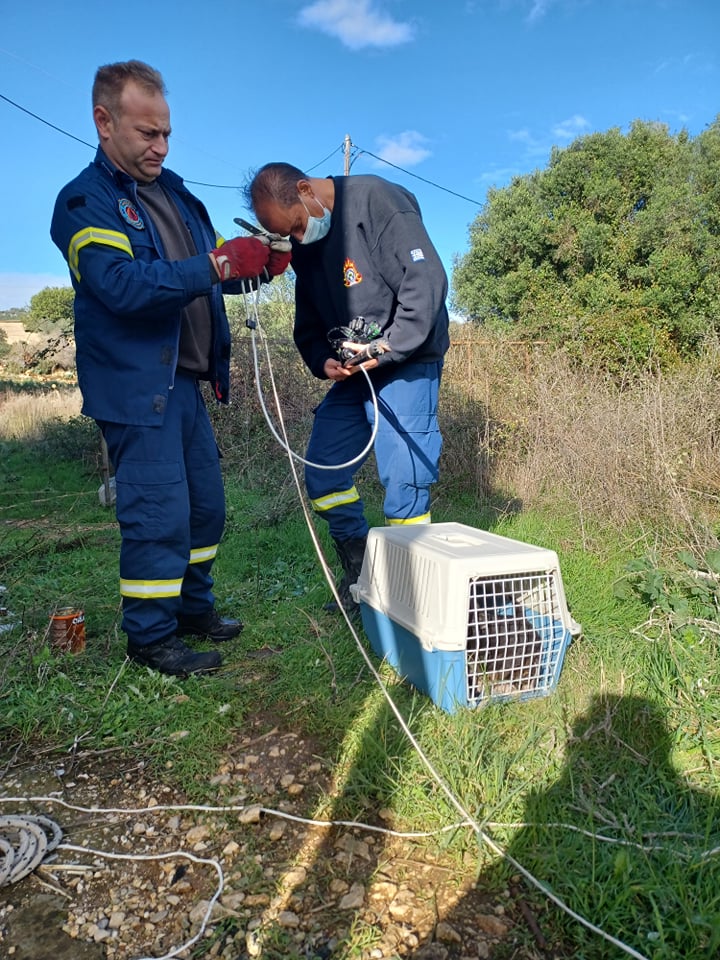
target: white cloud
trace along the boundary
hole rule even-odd
[[[580,115],[576,114],[571,117],[561,122],[554,127],[552,131],[553,135],[559,139],[568,140],[572,140],[580,134],[590,126],[589,122]]]
[[[409,130],[390,137],[382,135],[376,138],[378,156],[392,164],[405,168],[416,165],[431,155],[431,151],[424,146],[428,141],[423,135],[416,131]]]
[[[587,119],[581,115],[576,114],[556,124],[546,133],[542,133],[538,136],[526,127],[507,131],[508,140],[521,145],[524,151],[523,155],[528,160],[549,156],[553,146],[557,145],[564,148],[568,143],[590,129],[591,125]]]
[[[549,153],[550,147],[546,139],[540,139],[536,137],[526,128],[508,131],[508,137],[511,141],[519,143],[523,145],[525,149],[525,156],[530,157],[534,157],[543,156]]]
[[[316,1],[302,8],[298,17],[299,23],[303,26],[317,29],[340,40],[344,45],[354,50],[369,46],[380,47],[392,47],[407,42],[412,38],[414,31],[410,24],[394,20],[371,0],[314,0]]]
[[[25,307],[29,305],[31,297],[46,287],[67,287],[71,285],[69,275],[6,273],[0,273],[0,310],[4,310],[19,307]]]
[[[475,178],[475,182],[485,187],[501,187],[508,184],[514,177],[522,174],[522,171],[517,167],[504,167],[482,172],[479,176]]]
[[[532,6],[527,18],[528,22],[534,22],[540,19],[545,15],[550,5],[550,0],[533,0]]]

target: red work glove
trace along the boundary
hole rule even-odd
[[[282,274],[287,268],[291,261],[291,245],[289,240],[271,240],[269,247],[270,252],[266,269],[268,274],[271,278]]]
[[[229,240],[208,254],[221,281],[232,280],[243,278],[254,278],[260,275],[268,263],[270,253],[268,246],[255,237],[240,237]]]

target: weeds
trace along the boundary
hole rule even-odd
[[[715,426],[702,392],[716,390],[714,359],[694,371],[624,386],[601,379],[574,380],[562,357],[532,350],[523,358],[498,342],[472,345],[450,355],[444,379],[444,467],[433,510],[435,520],[457,520],[558,551],[572,615],[583,625],[583,636],[569,647],[558,689],[551,697],[445,713],[378,663],[385,687],[439,777],[485,830],[572,907],[654,960],[680,956],[696,960],[717,954],[720,935],[718,804],[720,681],[718,674],[718,603],[717,492],[711,483]],[[117,569],[119,539],[112,515],[97,502],[100,462],[95,433],[81,417],[32,429],[29,441],[4,435],[0,477],[0,575],[16,625],[0,634],[0,731],[8,758],[22,750],[51,750],[68,765],[79,752],[115,749],[142,757],[195,801],[218,796],[210,779],[250,716],[263,714],[316,740],[320,759],[335,779],[318,804],[318,816],[370,820],[381,810],[403,829],[428,830],[458,823],[458,812],[401,729],[344,623],[321,609],[330,592],[317,562],[283,452],[269,439],[249,378],[239,380],[240,403],[212,413],[224,452],[229,522],[214,571],[219,608],[246,620],[244,634],[223,649],[227,666],[215,676],[181,682],[129,664],[118,628]],[[539,917],[548,940],[566,954],[593,960],[610,957],[612,949],[529,888],[465,826],[428,841],[471,871],[484,889],[515,888]],[[314,397],[289,349],[277,359],[292,444],[302,449]],[[58,601],[71,599],[86,611],[87,649],[81,656],[58,656],[47,644],[48,613]],[[358,956],[375,942],[377,931],[357,920],[341,933],[343,956]],[[373,524],[382,522],[380,493],[370,462],[359,479]],[[267,930],[267,945],[279,956],[293,955],[282,931]],[[235,348],[238,372],[249,369],[243,343]],[[332,567],[334,562],[324,527],[318,536]]]

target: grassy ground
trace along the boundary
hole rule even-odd
[[[711,958],[720,951],[720,868],[718,606],[712,564],[688,558],[670,567],[666,545],[661,559],[649,554],[646,528],[590,520],[565,497],[524,507],[490,492],[480,497],[449,485],[439,485],[434,520],[455,520],[556,550],[573,615],[584,631],[568,651],[558,689],[549,697],[445,713],[380,666],[390,695],[443,782],[488,834],[573,909],[647,958]],[[215,569],[218,606],[245,619],[245,633],[225,649],[226,666],[217,676],[181,682],[126,664],[117,593],[118,534],[112,513],[98,504],[99,448],[93,426],[75,418],[51,423],[27,440],[6,436],[0,443],[0,579],[13,628],[0,634],[0,737],[7,762],[29,750],[63,753],[79,749],[141,753],[198,802],[215,798],[209,782],[224,751],[251,716],[266,712],[323,743],[326,756],[334,765],[337,788],[327,800],[326,816],[361,819],[387,806],[408,829],[431,829],[458,821],[458,813],[401,730],[347,627],[321,610],[329,594],[283,459],[249,468],[230,452],[225,461],[229,524]],[[526,894],[550,941],[561,945],[562,955],[591,960],[623,954],[527,887]],[[463,828],[439,841],[490,889],[517,882],[517,869],[492,853],[475,833]],[[75,604],[86,611],[87,649],[83,655],[58,657],[47,646],[48,617],[55,605]],[[372,521],[380,524],[379,492],[369,468],[362,480]],[[332,563],[323,529],[320,539]],[[265,659],[266,647],[281,651]]]

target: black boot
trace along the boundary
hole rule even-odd
[[[243,623],[238,620],[221,617],[213,607],[204,614],[194,615],[180,614],[177,619],[176,635],[180,637],[189,636],[203,637],[213,642],[218,643],[228,641],[239,635],[243,628]]]
[[[338,591],[342,605],[347,612],[355,616],[359,615],[359,604],[355,602],[350,592],[350,586],[356,583],[360,575],[367,542],[367,536],[356,538],[340,541],[333,538],[334,547],[343,569],[343,575],[338,585]],[[337,602],[333,600],[325,605],[324,609],[329,612],[338,612]]]
[[[149,667],[167,675],[187,677],[193,674],[202,674],[214,671],[223,663],[218,651],[195,652],[174,635],[148,645],[137,645],[128,640],[127,651],[128,657],[136,663]]]

